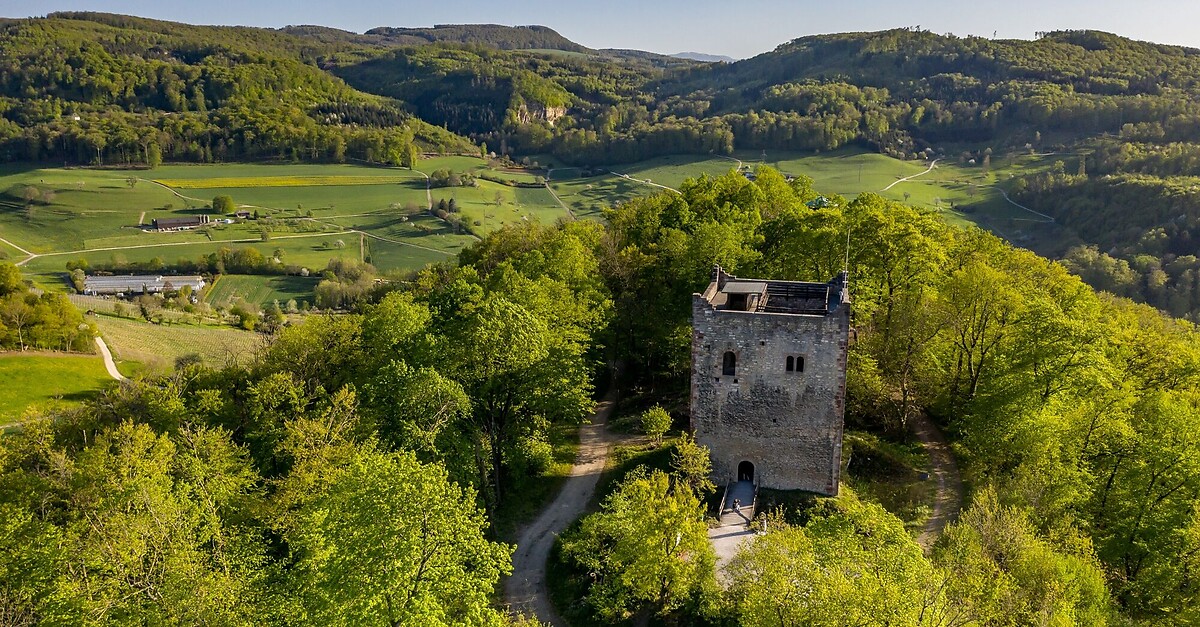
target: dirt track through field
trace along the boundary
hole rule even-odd
[[[899,183],[905,182],[931,172],[936,167],[936,163],[941,159],[934,159],[925,171],[905,177],[899,179],[893,182],[880,191],[887,191]]]
[[[114,379],[118,381],[126,379],[119,371],[116,366],[111,353],[104,340],[100,336],[95,336],[95,342],[103,359],[105,367],[109,375]]]
[[[546,582],[546,567],[551,549],[559,534],[585,511],[606,464],[610,439],[605,426],[614,405],[612,398],[607,398],[598,405],[589,422],[581,427],[579,451],[570,476],[559,493],[534,521],[520,532],[516,550],[513,556],[513,574],[505,581],[505,598],[513,611],[535,616],[539,621],[556,626],[565,625],[549,600]]]

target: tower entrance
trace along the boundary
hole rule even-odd
[[[737,471],[737,477],[738,481],[745,481],[754,482],[754,471],[755,471],[753,463],[747,461],[743,461],[739,463]]]

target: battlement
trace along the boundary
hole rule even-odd
[[[753,279],[743,279],[728,274],[719,266],[715,266],[710,284],[700,296],[717,311],[735,311],[753,313],[767,313],[797,315],[827,315],[836,311],[839,306],[850,303],[847,274],[843,273],[826,283]]]

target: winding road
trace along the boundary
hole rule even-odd
[[[554,500],[535,520],[521,531],[513,558],[513,574],[505,581],[505,596],[510,608],[515,612],[534,616],[541,622],[556,626],[565,625],[549,600],[546,582],[546,566],[553,544],[561,532],[584,513],[607,461],[610,438],[605,426],[615,403],[611,395],[597,406],[588,423],[580,427],[580,447],[571,474]]]

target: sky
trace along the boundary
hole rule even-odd
[[[541,24],[552,27],[567,38],[591,48],[629,48],[669,54],[690,51],[744,58],[774,49],[777,45],[805,35],[852,31],[869,31],[910,26],[944,34],[1031,39],[1040,31],[1085,28],[1103,30],[1138,39],[1200,47],[1200,3],[1195,0],[1007,0],[1003,1],[937,0],[757,0],[753,2],[702,0],[592,0],[587,2],[535,0],[362,0],[50,0],[0,0],[0,17],[26,17],[66,10],[102,11],[192,23],[279,27],[289,25],[316,24],[360,32],[378,26],[427,26],[451,23]]]

